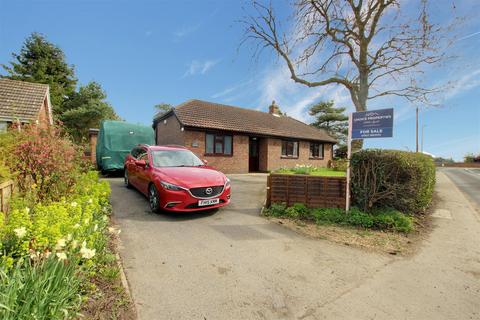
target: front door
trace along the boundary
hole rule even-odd
[[[249,172],[258,172],[259,170],[259,150],[258,146],[259,146],[258,142],[258,138],[254,137],[250,137],[249,142]]]

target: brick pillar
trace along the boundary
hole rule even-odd
[[[99,129],[95,129],[91,128],[90,130],[89,128],[89,132],[90,150],[91,150],[90,157],[92,164],[94,164],[96,167],[96,147]]]

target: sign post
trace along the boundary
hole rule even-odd
[[[384,109],[349,113],[349,122],[347,142],[347,171],[346,204],[345,208],[347,212],[350,210],[350,192],[351,168],[352,140],[372,138],[376,138],[393,137],[393,117],[394,111],[393,107],[388,109]]]

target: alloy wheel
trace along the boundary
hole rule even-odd
[[[159,200],[158,193],[154,185],[151,185],[149,188],[149,199],[150,207],[152,212],[158,212],[159,210]]]

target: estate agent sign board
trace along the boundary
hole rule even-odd
[[[388,109],[376,110],[371,111],[357,112],[352,113],[352,139],[379,138],[388,137],[392,137],[393,131],[393,108]]]
[[[347,157],[348,159],[347,176],[346,199],[346,211],[349,211],[350,207],[350,178],[351,142],[356,139],[380,138],[391,137],[393,136],[393,108],[385,109],[350,113],[349,117],[349,125],[347,145],[348,149]]]

